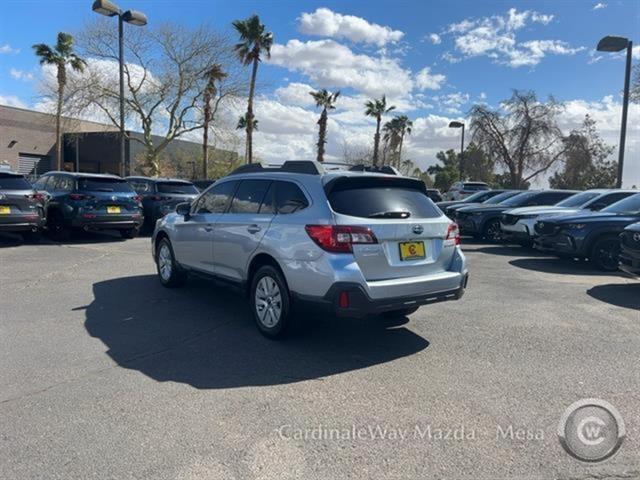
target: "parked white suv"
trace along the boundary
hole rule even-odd
[[[479,191],[486,190],[490,190],[490,188],[486,183],[482,182],[463,182],[459,181],[454,183],[450,188],[446,194],[447,200],[454,201],[461,200]]]
[[[292,318],[292,307],[298,305],[320,306],[339,316],[360,316],[385,313],[408,315],[427,303],[458,299],[464,294],[468,276],[465,258],[459,246],[458,228],[427,197],[424,183],[412,178],[368,172],[338,171],[325,172],[321,164],[314,162],[285,162],[281,168],[263,168],[259,165],[246,165],[204,191],[192,204],[180,204],[176,212],[158,220],[152,239],[153,254],[161,283],[169,288],[181,284],[189,272],[197,272],[235,283],[246,290],[258,328],[268,337],[278,337],[284,333]]]

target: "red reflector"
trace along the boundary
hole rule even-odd
[[[96,214],[83,214],[83,218],[91,219],[96,218]]]
[[[341,291],[339,297],[339,307],[342,308],[348,308],[349,306],[349,299],[348,292],[346,291]]]

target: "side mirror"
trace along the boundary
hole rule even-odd
[[[188,220],[190,215],[191,208],[191,204],[188,202],[182,202],[184,203],[179,203],[176,207],[176,213],[185,217],[185,220]]]

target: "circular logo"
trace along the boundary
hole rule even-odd
[[[595,399],[584,399],[571,404],[564,413],[560,421],[558,429],[558,436],[563,447],[570,455],[579,460],[587,462],[597,462],[605,460],[615,454],[621,445],[625,435],[625,427],[621,416],[614,406],[603,400]]]
[[[420,225],[414,225],[412,229],[413,233],[418,234],[424,233],[423,232],[423,227]]]
[[[637,242],[640,242],[640,233],[634,233],[633,236],[633,240]]]

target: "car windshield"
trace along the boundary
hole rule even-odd
[[[159,193],[187,194],[198,194],[199,192],[197,188],[193,184],[186,182],[178,182],[165,181],[157,183],[157,189]]]
[[[629,214],[640,214],[640,193],[632,196],[628,197],[609,206],[600,211],[604,213]]]
[[[589,201],[601,195],[601,193],[595,192],[588,192],[584,192],[578,193],[567,198],[556,204],[555,206],[562,207],[572,208],[573,207],[579,207],[583,205]]]
[[[0,173],[0,190],[29,190],[33,188],[29,182],[21,175],[17,175],[11,174]]]
[[[511,192],[504,192],[489,199],[482,203],[485,205],[490,204],[498,204],[522,192],[514,191],[513,191]]]
[[[505,201],[500,204],[501,206],[516,207],[522,206],[522,205],[535,196],[540,193],[536,191],[529,191],[527,192],[522,192]]]
[[[468,191],[485,190],[489,190],[489,186],[483,183],[465,183],[463,186],[463,190]]]
[[[483,191],[479,191],[467,197],[463,200],[464,203],[481,202],[490,197],[491,197],[493,192],[492,192],[484,190]]]
[[[125,179],[116,178],[84,177],[80,177],[78,180],[78,190],[81,191],[108,192],[134,192],[133,188]]]

